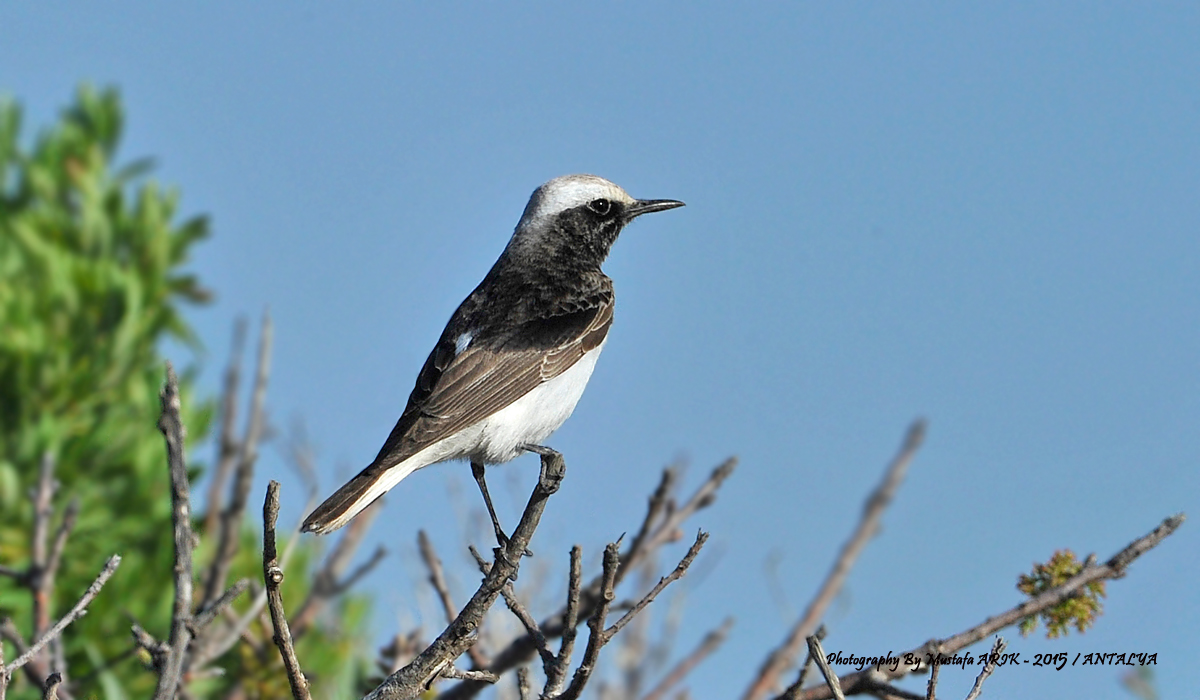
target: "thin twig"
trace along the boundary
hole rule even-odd
[[[240,617],[236,617],[228,629],[224,631],[223,636],[214,638],[211,643],[207,645],[201,658],[206,661],[220,657],[240,640],[246,641],[252,648],[259,649],[262,645],[250,635],[249,627],[262,616],[267,604],[267,594],[265,586],[256,586],[257,590],[249,607]],[[299,520],[292,530],[279,562],[280,569],[286,571],[290,560],[300,540],[298,536],[301,522]],[[264,619],[263,629],[268,626]]]
[[[619,632],[643,610],[669,585],[683,576],[696,558],[708,538],[707,533],[698,532],[695,542],[672,572],[665,576],[615,623],[605,629],[605,619],[614,596],[617,570],[620,566],[619,543],[613,543],[607,546],[604,555],[600,603],[588,623],[590,631],[587,646],[582,660],[566,690],[559,696],[559,700],[577,700],[596,667],[600,650]]]
[[[838,594],[856,560],[872,537],[878,532],[880,519],[893,497],[925,435],[926,425],[924,420],[918,419],[910,425],[900,448],[886,470],[881,481],[867,500],[857,527],[845,544],[817,594],[809,604],[803,616],[794,624],[784,642],[771,652],[750,686],[743,695],[742,700],[760,700],[778,686],[780,675],[794,664],[805,642],[822,619],[828,607]]]
[[[935,659],[931,666],[930,673],[930,677],[927,685],[926,700],[936,700],[936,688],[939,678],[939,671],[941,664]]]
[[[429,582],[439,597],[447,623],[452,623],[458,614],[451,595],[441,562],[426,532],[422,529],[418,531],[418,543],[420,554],[425,565],[429,572]],[[478,645],[472,645],[467,652],[476,668],[484,668],[488,662]],[[511,589],[511,584],[506,584],[506,588]],[[506,592],[505,597],[507,602],[509,597]]]
[[[826,681],[827,686],[831,691],[836,700],[846,700],[841,688],[838,677],[833,671],[829,664],[820,641],[815,635],[811,635],[806,639],[811,655]]]
[[[374,569],[388,555],[388,550],[383,545],[379,545],[368,560],[364,562],[352,572],[342,581],[337,583],[333,589],[333,595],[340,595],[346,592],[360,580]]]
[[[683,576],[687,571],[709,537],[707,533],[701,532],[697,533],[696,539],[683,558],[672,572],[661,578],[659,582],[615,623],[604,633],[610,638],[616,634],[647,606],[669,585]]]
[[[552,666],[556,659],[553,653],[548,648],[545,636],[540,629],[537,622],[532,616],[522,602],[517,597],[511,581],[504,585],[501,592],[507,607],[515,615],[525,628],[528,633],[534,637],[543,663],[544,672],[549,676]]]
[[[621,557],[621,566],[615,581],[619,584],[629,572],[634,570],[653,552],[666,543],[680,539],[679,527],[692,515],[715,502],[717,493],[724,482],[733,472],[737,464],[737,459],[732,456],[713,469],[711,474],[682,506],[676,508],[669,498],[665,505],[661,504],[656,509],[660,512],[665,509],[661,524],[652,528],[647,527],[653,518],[657,520],[655,500],[664,488],[670,488],[674,478],[668,479],[664,473],[664,479],[652,498],[642,530],[650,530],[642,539],[631,542],[630,549]]]
[[[247,325],[245,318],[241,317],[235,322],[229,363],[225,371],[221,402],[221,423],[220,432],[216,442],[218,454],[212,479],[209,484],[208,507],[205,517],[204,534],[211,539],[217,535],[223,492],[238,453],[238,441],[235,434],[236,429],[237,395],[240,380],[241,364]]]
[[[192,612],[193,566],[193,548],[195,543],[191,522],[189,483],[184,454],[185,429],[181,419],[178,380],[171,364],[167,362],[166,383],[161,393],[162,414],[157,425],[165,438],[172,493],[172,513],[174,540],[174,582],[175,592],[169,644],[170,649],[163,665],[155,693],[155,700],[171,700],[176,697],[188,647],[192,637],[190,627]]]
[[[18,656],[23,655],[29,647],[20,632],[9,618],[3,618],[0,622],[0,639],[6,639],[13,645]],[[45,660],[35,656],[23,668],[25,674],[31,684],[35,686],[40,684],[48,673],[48,665],[41,662]]]
[[[1183,513],[1165,519],[1155,530],[1134,541],[1101,565],[1086,565],[1078,574],[1067,581],[973,627],[943,640],[931,640],[897,656],[903,657],[906,653],[924,660],[928,655],[950,655],[1030,616],[1035,615],[1075,595],[1082,588],[1095,581],[1119,578],[1124,575],[1128,566],[1141,555],[1158,545],[1185,521],[1186,517]],[[869,669],[850,673],[840,677],[841,686],[846,694],[869,692],[870,687],[882,678],[899,678],[917,669],[901,664],[896,671]],[[831,697],[827,688],[817,687],[801,693],[802,700],[820,700]]]
[[[674,466],[663,469],[659,484],[649,498],[647,512],[639,529],[631,541],[629,551],[631,553],[640,551],[665,512],[674,510],[674,505],[671,497],[676,485],[678,474]]]
[[[386,554],[386,548],[378,547],[369,561],[344,580],[338,581],[358,550],[371,524],[379,512],[382,505],[382,499],[370,505],[345,527],[345,533],[326,557],[324,562],[313,578],[313,583],[306,598],[290,621],[294,637],[298,639],[306,633],[319,614],[333,598],[348,589],[357,579],[375,567]]]
[[[71,499],[63,513],[63,517],[52,543],[44,569],[41,573],[40,587],[45,590],[48,601],[53,599],[57,575],[65,548],[66,542],[76,523],[80,505],[79,497]],[[57,670],[58,682],[53,689],[53,697],[57,700],[72,700],[72,695],[67,689],[67,664],[61,638],[52,641],[50,645],[51,653],[54,659],[53,665]]]
[[[51,546],[42,576],[42,586],[52,595],[57,573],[59,568],[67,539],[74,528],[76,523],[80,505],[78,497],[71,500],[64,511],[62,520]]]
[[[207,607],[199,611],[193,618],[191,622],[193,635],[198,635],[226,608],[238,597],[250,587],[250,579],[242,578],[229,587],[220,597]]]
[[[671,671],[661,680],[657,686],[644,696],[641,700],[662,700],[671,689],[685,678],[691,671],[719,648],[728,634],[734,623],[733,617],[728,617],[720,627],[709,632],[693,651],[677,663]]]
[[[577,700],[591,676],[598,662],[600,651],[610,638],[606,633],[605,623],[609,608],[615,596],[616,574],[620,564],[619,545],[611,542],[606,548],[604,553],[599,601],[594,613],[588,621],[589,635],[583,658],[577,668],[570,684],[556,700]]]
[[[158,640],[151,635],[135,620],[131,624],[131,633],[136,646],[146,651],[150,657],[151,665],[155,672],[160,674],[168,652],[170,648],[168,644]]]
[[[582,548],[578,545],[574,545],[570,553],[570,564],[567,599],[564,617],[564,624],[559,653],[550,668],[546,670],[547,681],[545,687],[545,696],[555,696],[562,692],[573,651],[577,630],[582,572]],[[537,635],[531,635],[537,643]]]
[[[121,560],[120,555],[112,555],[107,561],[100,573],[71,610],[15,660],[0,671],[4,676],[11,677],[12,672],[28,663],[46,644],[60,635],[67,626],[86,613],[87,607],[115,571]]]
[[[467,650],[475,642],[480,624],[484,616],[499,596],[505,583],[516,577],[522,557],[536,529],[549,497],[557,492],[566,469],[562,456],[556,453],[541,454],[541,473],[520,520],[510,537],[506,547],[497,549],[494,562],[479,588],[453,622],[420,654],[409,664],[391,675],[367,696],[368,700],[396,700],[402,698],[414,698],[421,695],[442,669]],[[486,669],[498,676],[497,671]]]
[[[9,683],[9,676],[5,670],[5,661],[3,645],[2,641],[0,641],[0,700],[6,700],[6,695],[7,687]],[[521,700],[526,700],[525,693],[522,693]]]
[[[46,569],[48,557],[47,541],[53,512],[52,500],[58,485],[53,476],[55,461],[51,452],[46,452],[41,460],[38,483],[32,494],[34,509],[34,520],[31,540],[31,562],[26,581],[32,592],[33,626],[31,638],[39,638],[50,627],[50,617],[51,593],[44,585],[43,573]]]
[[[285,575],[279,564],[276,542],[276,526],[279,510],[279,483],[273,480],[269,484],[263,511],[264,533],[263,556],[263,568],[267,602],[274,630],[273,640],[278,648],[286,670],[294,700],[310,700],[309,684],[302,671],[294,649],[283,605],[282,594],[280,588]]]
[[[811,647],[809,647],[805,661],[800,668],[796,681],[792,685],[788,687],[780,697],[780,700],[795,700],[803,687],[810,669],[813,664],[813,656]],[[819,626],[814,635],[819,641],[823,641],[827,632],[826,626],[823,624]]]
[[[47,450],[40,461],[37,485],[29,493],[33,508],[33,525],[31,533],[31,561],[25,572],[11,571],[16,582],[30,591],[33,629],[30,635],[31,639],[41,638],[50,627],[56,577],[68,535],[74,527],[78,512],[78,499],[73,499],[64,512],[63,517],[52,543],[48,543],[54,512],[53,500],[60,485],[54,477],[56,462],[52,453]],[[59,643],[56,638],[49,645],[49,658],[43,652],[25,666],[25,672],[35,686],[41,686],[54,664],[65,674],[65,663]],[[10,630],[14,643],[20,648],[24,641],[14,627]],[[63,700],[72,700],[64,686],[61,694]]]
[[[204,601],[214,601],[224,589],[239,547],[241,525],[253,480],[254,468],[257,457],[259,444],[266,423],[264,406],[271,364],[271,353],[273,333],[269,315],[264,313],[260,335],[255,382],[251,397],[247,428],[239,446],[229,505],[221,514],[217,550],[212,561],[204,592]]]
[[[519,700],[532,700],[531,695],[531,686],[528,667],[523,666],[518,668],[517,673],[517,683]],[[4,700],[1,696],[0,700]]]
[[[444,572],[441,561],[434,550],[426,532],[422,528],[418,533],[418,543],[420,555],[429,573],[429,581],[439,597],[447,623],[453,622],[458,613],[454,604],[444,576]]]
[[[492,684],[498,682],[499,678],[494,674],[487,671],[471,670],[461,670],[451,665],[444,668],[440,671],[440,677],[455,680],[470,680]]]
[[[261,649],[261,642],[251,635],[249,629],[258,618],[266,606],[266,592],[264,587],[254,582],[251,603],[245,612],[240,615],[231,608],[227,607],[220,613],[230,623],[221,629],[218,636],[215,629],[213,634],[206,642],[203,649],[196,653],[196,664],[203,664],[220,657],[240,640],[244,641],[257,651]],[[286,563],[282,567],[286,569]]]
[[[998,636],[992,648],[988,661],[978,675],[971,690],[965,700],[977,700],[982,692],[983,684],[994,671],[996,667],[997,660],[1004,651],[1006,647],[1006,643],[1003,638]]]
[[[687,518],[713,503],[722,484],[731,475],[737,464],[736,458],[730,458],[717,466],[682,506],[676,508],[666,494],[675,479],[664,475],[665,486],[661,481],[655,492],[638,535],[622,556],[615,580],[618,584],[628,572],[635,570],[647,558],[664,545],[679,538],[679,528]],[[529,661],[536,653],[536,643],[531,635],[525,634],[515,640],[494,656],[488,670],[501,675]],[[602,583],[602,573],[582,588],[579,596],[577,621],[586,619],[595,612]],[[485,685],[465,682],[451,688],[439,696],[439,700],[469,700],[482,691]],[[562,609],[542,620],[539,626],[549,640],[564,635],[566,610]]]

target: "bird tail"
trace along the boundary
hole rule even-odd
[[[313,511],[305,520],[301,528],[302,532],[312,532],[319,535],[327,534],[344,526],[353,518],[422,465],[417,459],[411,458],[398,464],[384,468],[374,465],[368,467],[340,488]]]

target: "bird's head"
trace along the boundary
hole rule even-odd
[[[580,264],[598,266],[605,258],[624,226],[640,215],[684,206],[683,202],[672,200],[641,200],[633,198],[615,183],[593,175],[578,174],[558,177],[537,188],[532,195],[516,228],[510,250],[515,246],[524,254],[561,261],[567,257]]]

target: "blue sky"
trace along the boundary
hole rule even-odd
[[[593,549],[635,526],[662,464],[686,456],[692,483],[731,453],[743,461],[716,505],[695,522],[713,533],[708,574],[688,580],[682,648],[732,613],[738,620],[727,646],[691,678],[695,697],[737,695],[817,586],[909,420],[927,416],[931,432],[894,506],[830,615],[827,648],[860,654],[902,649],[962,630],[1020,601],[1015,576],[1063,547],[1107,557],[1175,511],[1196,514],[1200,496],[1200,12],[1194,4],[778,4],[748,8],[711,4],[481,5],[24,4],[0,7],[0,88],[26,103],[29,125],[47,123],[82,79],[121,87],[129,115],[124,157],[155,156],[158,179],[181,187],[183,212],[211,214],[215,233],[193,262],[219,300],[190,315],[209,349],[198,359],[204,388],[216,392],[234,317],[272,310],[277,348],[269,408],[281,427],[301,417],[318,449],[324,490],[370,461],[400,412],[421,363],[451,312],[499,255],[533,187],[561,173],[590,172],[613,179],[639,198],[681,198],[688,207],[638,221],[623,234],[605,268],[617,286],[617,322],[584,400],[550,444],[566,453],[570,471],[534,550],[562,559],[574,541]],[[1200,537],[1190,523],[1110,586],[1105,615],[1088,635],[1050,642],[1008,634],[1011,652],[1157,651],[1162,697],[1186,697],[1200,649]],[[416,528],[426,528],[450,560],[458,540],[454,488],[474,507],[468,467],[451,463],[416,474],[394,492],[371,535],[397,553],[364,584],[378,596],[377,634],[423,613],[408,595]],[[1118,669],[1019,669],[999,671],[988,684],[995,696],[1123,698]],[[537,469],[532,456],[501,468],[501,517],[511,523]],[[301,487],[277,450],[266,450],[255,492],[275,477],[298,499]],[[974,673],[942,673],[944,696],[964,696]],[[765,566],[774,559],[786,601],[772,596]],[[458,567],[461,596],[472,577]]]

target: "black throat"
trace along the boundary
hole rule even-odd
[[[583,206],[561,212],[552,218],[518,230],[503,253],[480,284],[463,303],[446,331],[449,335],[471,329],[478,334],[489,336],[530,322],[576,311],[600,301],[612,302],[613,290],[611,281],[600,269],[627,220],[617,206],[603,217]]]

